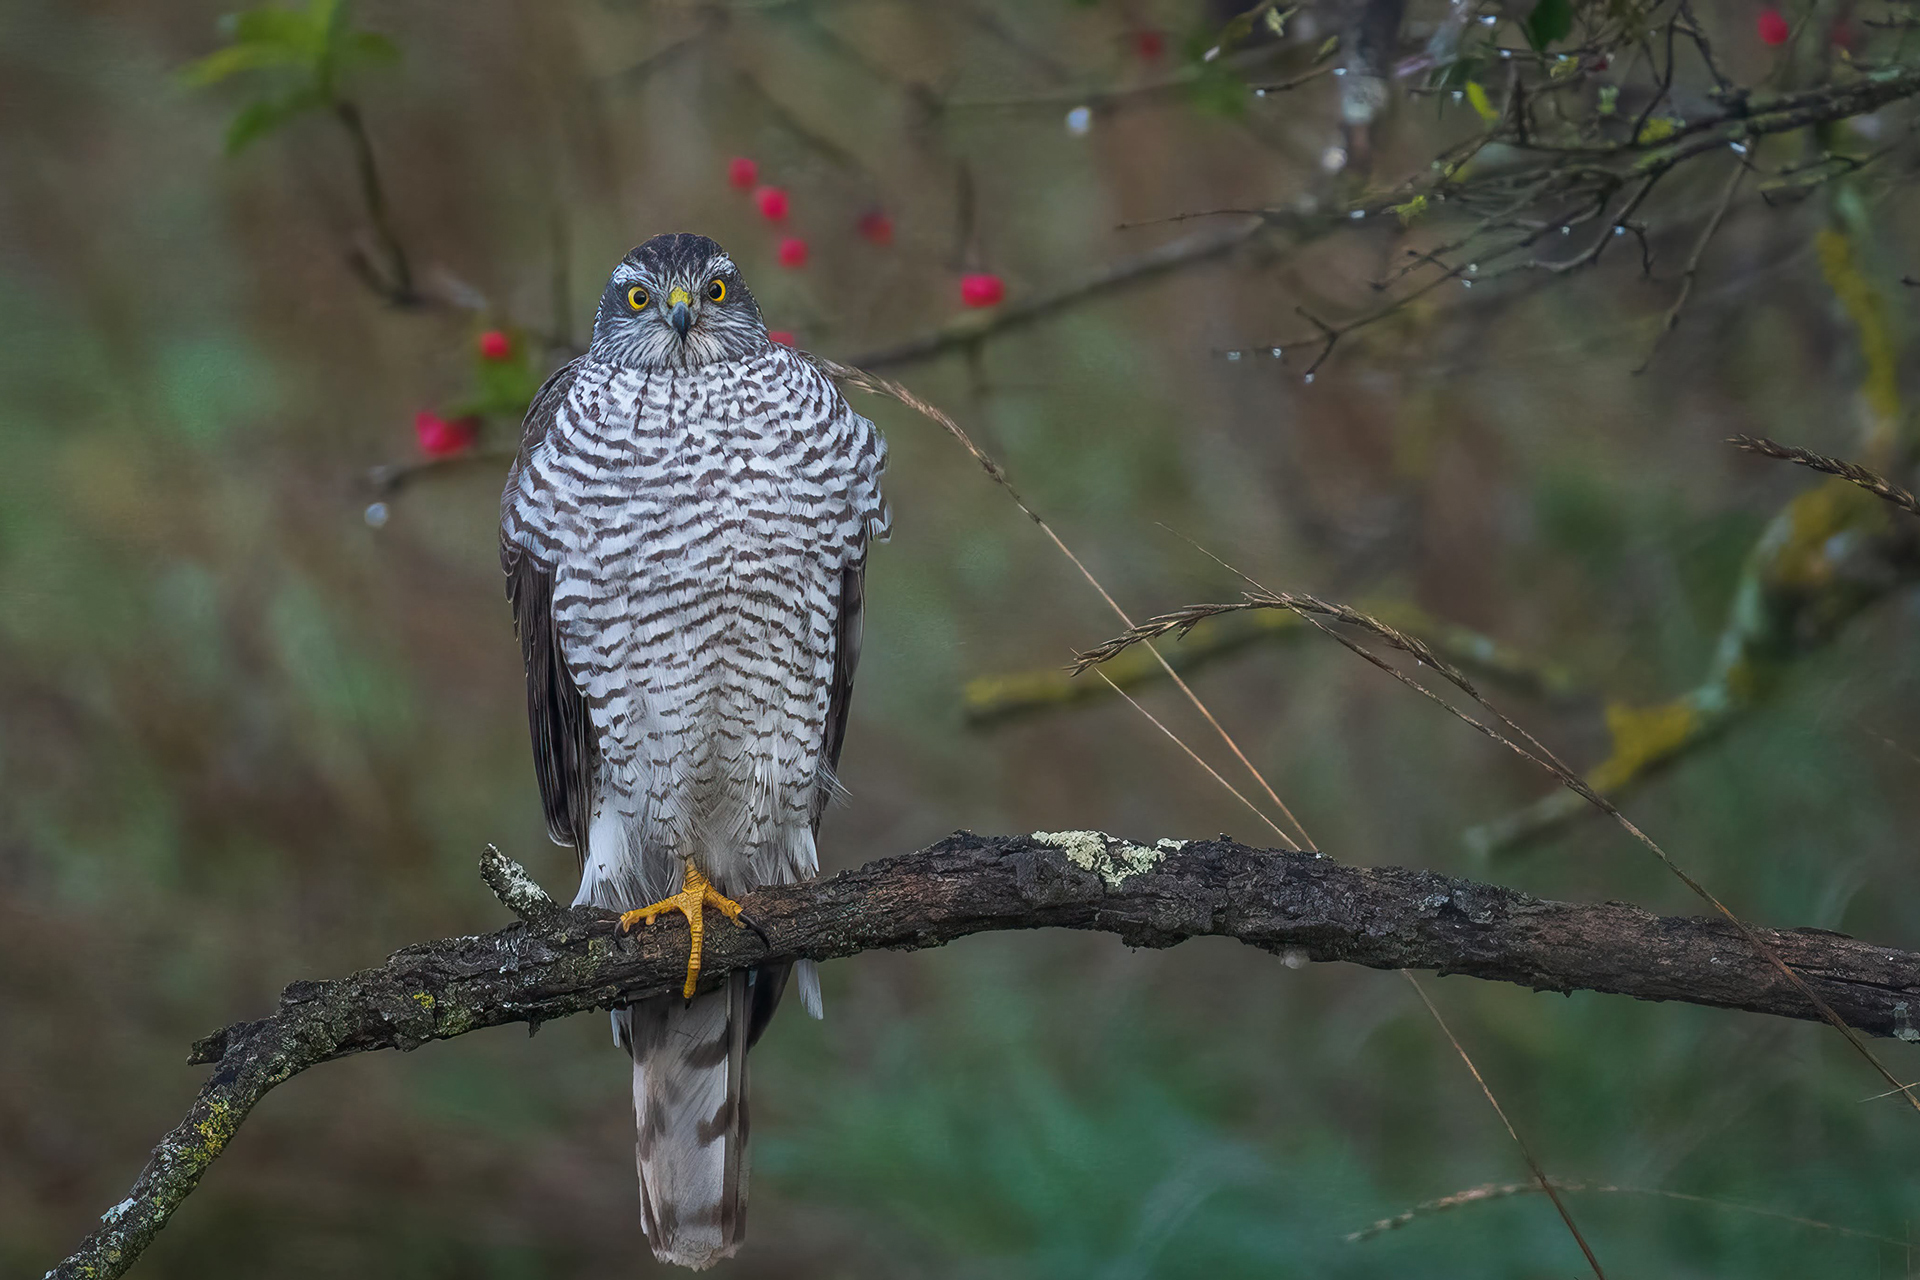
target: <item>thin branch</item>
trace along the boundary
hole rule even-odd
[[[761,890],[743,901],[768,934],[765,947],[746,931],[724,930],[707,939],[703,979],[779,958],[835,959],[877,949],[918,949],[987,931],[1056,927],[1113,933],[1131,946],[1164,947],[1198,936],[1232,937],[1271,953],[1384,968],[1436,970],[1556,992],[1588,990],[1808,1019],[1822,1015],[1736,928],[1722,919],[1661,918],[1622,903],[1571,905],[1423,871],[1343,866],[1319,854],[1260,850],[1225,839],[1138,845],[1093,831],[1016,836],[955,835],[917,854],[883,860],[823,881]],[[538,1023],[674,990],[684,977],[684,940],[670,929],[616,939],[613,914],[586,908],[542,912],[525,872],[491,849],[489,879],[531,916],[496,932],[409,946],[381,965],[335,981],[293,983],[272,1015],[219,1030],[195,1045],[191,1061],[215,1066],[183,1122],[162,1139],[129,1195],[51,1276],[55,1280],[112,1280],[132,1266],[268,1091],[317,1064],[373,1049],[406,1049],[504,1023]],[[1920,1039],[1908,1010],[1920,1007],[1920,956],[1820,931],[1755,930],[1753,935],[1799,971],[1827,1008],[1868,1034]]]
[[[1663,338],[1677,326],[1683,309],[1690,296],[1706,249],[1718,231],[1732,205],[1739,186],[1746,173],[1746,163],[1741,162],[1734,165],[1717,205],[1697,240],[1684,268],[1676,297],[1665,315],[1646,358],[1634,373],[1643,373],[1650,367]]]
[[[946,111],[1018,110],[1083,106],[1096,110],[1110,109],[1131,101],[1179,93],[1191,89],[1203,76],[1227,68],[1244,71],[1274,60],[1279,47],[1248,49],[1206,66],[1190,65],[1153,81],[1121,87],[1076,86],[1035,93],[987,99],[957,99],[942,104]],[[1330,62],[1291,81],[1281,81],[1265,85],[1249,84],[1250,91],[1284,91],[1326,73],[1334,65]]]
[[[1008,304],[990,313],[974,313],[960,318],[928,334],[859,355],[847,363],[869,369],[919,361],[1030,325],[1074,304],[1144,281],[1162,274],[1226,255],[1255,239],[1268,225],[1264,217],[1229,231],[1198,234],[1176,239],[1146,252],[1108,265],[1082,280],[1020,302]]]
[[[383,185],[369,135],[357,105],[350,100],[340,99],[332,103],[334,114],[348,136],[354,155],[357,176],[368,219],[385,260],[383,270],[377,270],[356,251],[351,260],[371,288],[399,307],[418,306],[423,300],[418,291],[408,256],[391,222]]]
[[[517,451],[511,447],[471,448],[454,455],[375,465],[367,470],[367,483],[377,496],[386,497],[395,494],[419,480],[457,470],[464,470],[475,464],[496,464],[511,461]]]

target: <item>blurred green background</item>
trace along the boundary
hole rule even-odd
[[[1221,15],[1193,5],[817,0],[762,5],[381,1],[355,13],[402,55],[351,80],[420,287],[472,306],[387,307],[345,265],[367,228],[345,133],[310,113],[228,158],[221,142],[246,90],[183,84],[180,69],[222,45],[221,3],[20,0],[0,20],[0,1271],[39,1274],[115,1203],[205,1074],[184,1064],[193,1037],[269,1009],[284,983],[366,967],[405,943],[504,923],[474,864],[491,840],[570,896],[573,857],[544,838],[493,531],[512,418],[488,417],[477,454],[379,495],[368,469],[415,459],[412,415],[474,400],[477,334],[504,324],[547,366],[539,334],[582,331],[610,264],[650,233],[699,229],[733,251],[773,326],[844,359],[954,320],[962,271],[999,273],[1015,306],[1210,224],[1117,225],[1187,211],[1329,200],[1320,158],[1338,123],[1329,81],[1261,100],[1222,85],[1120,99],[1079,134],[1064,119],[1076,91],[1187,77]],[[1676,181],[1649,282],[1626,251],[1588,275],[1439,294],[1349,339],[1309,384],[1301,356],[1226,358],[1300,333],[1299,305],[1357,315],[1411,234],[1381,218],[1290,252],[1274,243],[1083,300],[1011,335],[886,371],[955,413],[1136,616],[1239,590],[1187,537],[1271,587],[1420,612],[1565,670],[1554,697],[1502,688],[1499,700],[1582,769],[1604,759],[1631,715],[1701,683],[1756,539],[1815,479],[1724,446],[1739,430],[1860,457],[1863,382],[1903,377],[1917,223],[1899,186],[1847,188],[1780,210],[1742,199],[1711,247],[1682,325],[1635,375],[1720,177]],[[1437,1196],[1527,1176],[1513,1144],[1427,1014],[1396,975],[1278,961],[1223,941],[1137,954],[1104,937],[1028,934],[829,965],[826,1022],[783,1016],[754,1058],[754,1207],[738,1276],[1569,1276],[1584,1264],[1548,1204],[1533,1194],[1451,1209],[1356,1244],[1343,1235]],[[1611,1275],[1908,1275],[1920,1125],[1827,1029],[1736,1014],[1445,979],[1428,986],[1550,1172],[1725,1203],[1592,1191],[1569,1200]],[[652,1271],[636,1209],[627,1069],[597,1016],[328,1064],[270,1096],[134,1273],[143,1276],[600,1276]],[[969,680],[1054,667],[1118,629],[1096,596],[948,437],[891,403],[862,401],[890,438],[895,538],[873,556],[861,684],[822,857],[829,871],[921,847],[947,832],[1099,827],[1137,838],[1268,832],[1113,696],[982,724],[965,714]],[[1920,614],[1908,575],[1833,626],[1802,635],[1759,705],[1633,793],[1628,811],[1733,907],[1759,921],[1920,943]],[[1545,895],[1697,914],[1698,903],[1616,828],[1581,819],[1489,861],[1464,836],[1549,792],[1547,780],[1330,643],[1273,639],[1196,669],[1193,682],[1330,855],[1487,878]],[[1427,99],[1388,122],[1377,174],[1393,179],[1458,131],[1460,108]],[[1768,58],[1746,4],[1702,5],[1727,64],[1750,74]],[[793,199],[780,233],[725,178],[738,155]],[[1205,753],[1225,758],[1180,698],[1154,684],[1139,695]],[[1864,342],[1848,281],[1876,297],[1880,348]],[[1920,1055],[1893,1042],[1875,1048],[1902,1080],[1920,1075]],[[779,234],[809,240],[804,270],[776,265]],[[893,219],[890,247],[856,230],[875,208]],[[1814,1218],[1879,1240],[1740,1210]]]

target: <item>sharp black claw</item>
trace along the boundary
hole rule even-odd
[[[739,918],[740,922],[757,936],[761,942],[765,951],[771,952],[771,944],[767,934],[760,924],[744,911],[742,911]]]

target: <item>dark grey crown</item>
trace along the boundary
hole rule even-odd
[[[708,237],[688,232],[657,235],[626,254],[612,273],[596,314],[590,355],[600,361],[632,367],[689,367],[720,361],[746,359],[765,352],[771,345],[755,299],[724,249]],[[669,300],[676,289],[686,291],[689,324],[684,335],[672,324]],[[645,305],[637,309],[632,304],[636,287],[644,291]],[[711,295],[716,280],[724,287],[724,297],[716,302]]]

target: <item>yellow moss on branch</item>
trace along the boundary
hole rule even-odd
[[[1862,268],[1853,237],[1838,227],[1828,227],[1816,234],[1815,245],[1824,277],[1856,328],[1864,370],[1860,392],[1867,419],[1866,441],[1869,457],[1882,457],[1897,440],[1901,411],[1897,347],[1885,299]]]
[[[1796,496],[1776,515],[1748,555],[1712,663],[1700,684],[1671,701],[1637,708],[1615,703],[1605,711],[1611,739],[1609,755],[1586,774],[1587,783],[1611,798],[1710,738],[1772,691],[1797,659],[1827,643],[1838,628],[1903,581],[1920,576],[1920,564],[1902,550],[1903,529],[1894,523],[1895,511],[1873,495],[1841,479],[1827,479]],[[1572,792],[1556,791],[1520,810],[1468,831],[1466,841],[1472,851],[1486,856],[1516,847],[1591,809]]]

